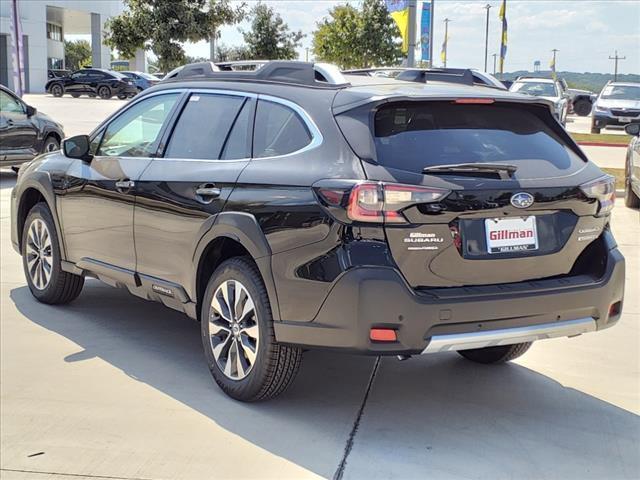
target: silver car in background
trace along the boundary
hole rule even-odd
[[[610,126],[618,126],[623,127],[631,123],[640,123],[640,83],[622,82],[610,82],[605,85],[598,97],[594,106],[591,129],[591,133],[600,133],[601,129]]]
[[[519,77],[509,88],[510,91],[540,97],[553,102],[555,109],[555,116],[562,125],[565,125],[569,107],[569,98],[561,82],[550,78],[528,77]]]

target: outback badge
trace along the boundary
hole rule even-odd
[[[524,192],[520,192],[515,194],[511,197],[510,202],[514,207],[523,209],[530,207],[534,203],[534,199],[532,195],[528,193]]]

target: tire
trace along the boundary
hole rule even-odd
[[[48,135],[43,143],[43,145],[41,153],[47,153],[55,151],[60,150],[60,143],[56,137],[52,135]]]
[[[58,84],[54,84],[50,89],[51,94],[55,97],[62,97],[64,94],[64,88],[62,85]]]
[[[591,112],[592,108],[592,104],[589,100],[585,99],[580,99],[573,104],[573,109],[575,114],[579,116],[588,116]]]
[[[631,177],[630,166],[627,161],[627,165],[625,179],[625,192],[624,201],[626,207],[636,209],[640,208],[640,199],[635,193],[632,189],[631,184]]]
[[[117,97],[118,99],[123,100],[127,99],[128,97],[128,95],[126,94],[118,94]]]
[[[22,234],[22,249],[23,267],[29,288],[34,297],[39,301],[46,304],[66,304],[76,299],[81,292],[84,284],[84,277],[65,272],[61,268],[61,255],[54,222],[48,207],[43,203],[38,203],[31,210],[27,216]],[[46,272],[50,272],[48,278]]]
[[[601,133],[601,129],[597,127],[592,123],[591,130],[591,134],[599,134]]]
[[[70,95],[74,98],[79,98],[80,96],[80,94],[76,93],[71,93]]]
[[[110,87],[106,86],[102,86],[97,90],[98,97],[99,95],[101,99],[109,99],[112,97],[112,93]]]
[[[477,363],[488,364],[498,364],[507,362],[515,359],[523,355],[531,346],[532,342],[516,344],[465,350],[457,351],[460,355],[467,359]]]
[[[234,399],[246,402],[266,400],[281,395],[293,381],[301,363],[302,349],[276,344],[272,314],[265,286],[256,266],[249,257],[236,257],[223,262],[211,276],[201,306],[201,333],[206,360],[214,380],[225,393]],[[235,294],[240,294],[243,311],[240,321],[227,321],[219,312],[226,312],[227,317],[236,319],[241,315],[235,316],[227,305],[236,303]],[[222,293],[227,288],[229,302],[225,301]],[[251,306],[250,299],[254,308],[245,312]]]

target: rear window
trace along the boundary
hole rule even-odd
[[[424,167],[474,162],[481,163],[501,162],[513,164],[525,160],[537,160],[546,161],[561,169],[569,167],[572,158],[578,157],[553,129],[530,108],[522,106],[492,104],[488,105],[456,104],[448,102],[402,102],[384,106],[377,111],[375,117],[375,142],[378,164],[419,173]]]

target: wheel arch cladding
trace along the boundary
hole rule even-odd
[[[29,213],[32,208],[39,203],[44,203],[52,214],[56,230],[57,235],[60,240],[59,244],[62,258],[66,260],[66,253],[64,247],[64,243],[62,240],[60,228],[56,210],[52,207],[55,203],[53,191],[49,192],[43,185],[37,185],[31,184],[26,186],[20,195],[20,199],[18,204],[16,224],[17,231],[18,245],[22,250],[22,233],[24,228],[24,224]]]
[[[271,268],[271,250],[266,238],[257,221],[253,215],[242,212],[224,212],[217,215],[214,225],[206,232],[197,245],[194,256],[194,284],[191,291],[195,293],[197,304],[201,301],[209,279],[215,269],[222,261],[235,256],[249,256],[256,264],[266,288],[270,303],[274,320],[280,320],[277,296]]]

